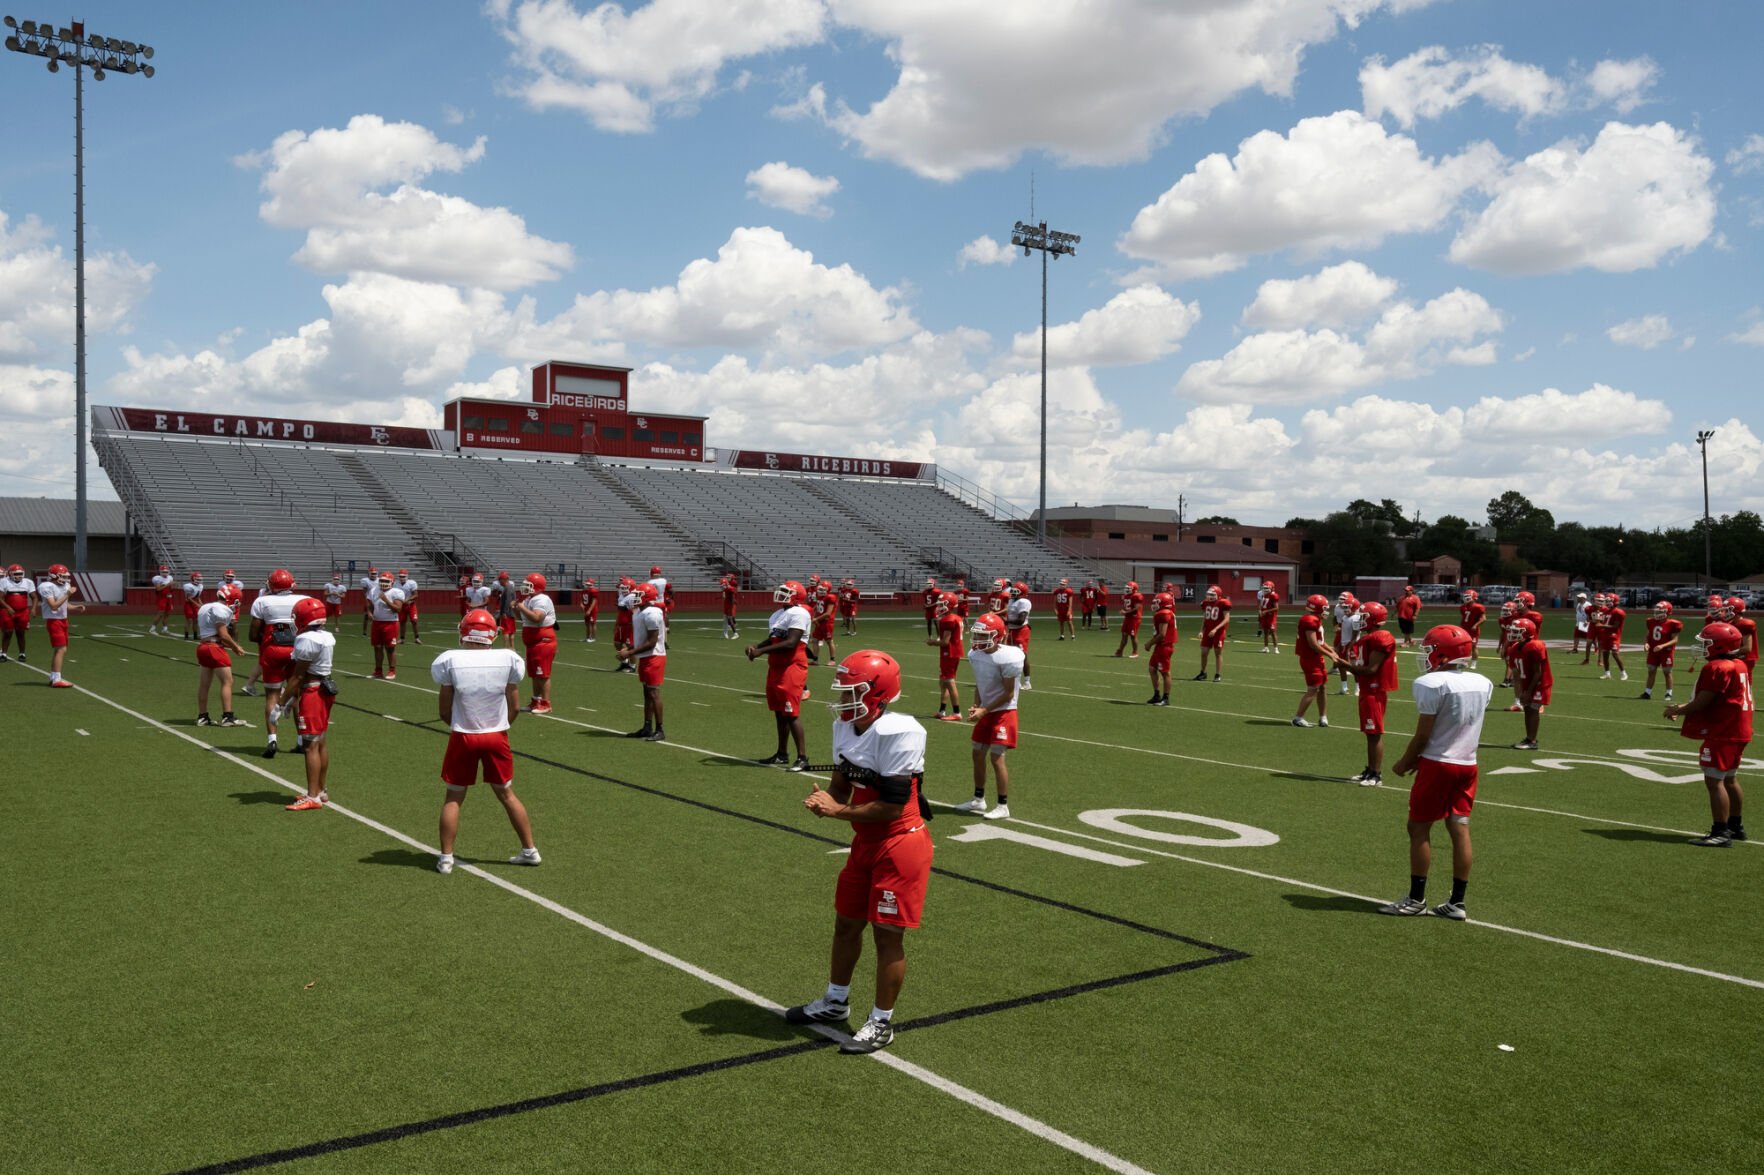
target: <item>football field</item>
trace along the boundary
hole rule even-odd
[[[14,775],[0,835],[6,930],[0,985],[0,1171],[1011,1171],[1756,1171],[1764,1141],[1764,929],[1752,903],[1764,886],[1764,838],[1711,850],[1686,844],[1709,825],[1695,747],[1639,695],[1643,671],[1607,682],[1560,647],[1540,751],[1516,751],[1521,716],[1491,711],[1484,733],[1468,923],[1373,913],[1407,891],[1406,783],[1388,772],[1413,728],[1410,651],[1390,708],[1384,787],[1347,783],[1365,761],[1352,698],[1332,695],[1328,730],[1289,725],[1300,689],[1288,615],[1281,655],[1263,655],[1241,622],[1220,682],[1196,682],[1193,612],[1176,652],[1172,706],[1152,709],[1145,660],[1114,659],[1115,631],[1058,642],[1050,618],[1037,623],[1007,821],[939,812],[924,928],[907,935],[909,970],[889,1050],[842,1056],[835,1037],[785,1025],[778,1011],[821,994],[847,826],[803,810],[809,779],[752,762],[774,750],[759,665],[722,636],[716,618],[678,616],[669,638],[666,743],[623,739],[641,720],[637,679],[612,673],[610,620],[593,646],[564,624],[550,716],[523,716],[513,731],[517,789],[532,813],[542,866],[506,864],[518,843],[484,787],[465,804],[454,875],[433,872],[443,746],[428,662],[455,643],[451,617],[436,613],[391,682],[364,679],[373,660],[353,614],[339,636],[329,809],[285,813],[304,776],[297,753],[262,760],[262,701],[235,699],[253,729],[196,728],[194,643],[145,635],[146,617],[76,617],[67,691],[46,689],[40,627],[29,665],[0,664],[0,728]],[[903,662],[908,713],[936,711],[936,657],[917,618],[869,616],[839,649],[883,648]],[[947,806],[970,797],[969,726],[929,721],[926,794]],[[828,761],[830,669],[810,670],[809,759]],[[868,942],[851,992],[855,1028],[870,1005],[874,958]],[[1450,890],[1449,846],[1437,829],[1430,901]],[[1677,698],[1689,698],[1695,643],[1685,645]]]

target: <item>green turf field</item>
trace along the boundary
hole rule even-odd
[[[1223,683],[1194,683],[1193,615],[1184,614],[1173,707],[1150,709],[1145,661],[1113,660],[1114,632],[1056,643],[1051,619],[1037,625],[1008,822],[942,814],[924,928],[907,936],[910,969],[889,1051],[857,1058],[774,1014],[821,993],[844,826],[803,811],[804,778],[744,761],[773,751],[762,677],[711,619],[678,618],[670,639],[666,745],[620,739],[640,719],[636,679],[611,674],[610,623],[591,647],[565,626],[551,715],[516,725],[517,788],[532,812],[543,866],[505,865],[517,842],[483,788],[466,805],[454,875],[432,872],[443,744],[427,664],[453,633],[439,615],[392,683],[361,680],[372,660],[352,616],[340,640],[329,811],[287,814],[300,758],[260,759],[262,704],[238,699],[254,730],[196,729],[194,645],[144,634],[146,618],[77,618],[66,692],[45,689],[40,628],[30,666],[0,665],[0,728],[14,774],[0,836],[6,928],[0,986],[0,1171],[298,1170],[917,1171],[1575,1171],[1756,1170],[1764,1140],[1764,932],[1750,904],[1764,880],[1764,842],[1691,849],[1708,816],[1693,749],[1630,682],[1603,681],[1561,649],[1540,752],[1518,752],[1519,715],[1491,712],[1485,733],[1469,923],[1375,917],[1372,904],[1406,892],[1405,782],[1372,789],[1344,782],[1364,761],[1351,698],[1332,698],[1334,729],[1292,729],[1297,662],[1232,642]],[[916,619],[870,617],[840,648],[882,647],[904,662],[910,712],[935,709],[935,658]],[[970,795],[967,727],[930,722],[927,793],[950,804]],[[825,667],[811,675],[810,758],[826,761]],[[1405,652],[1386,762],[1407,740],[1413,659]],[[1450,860],[1439,830],[1430,900],[1444,900]],[[870,1005],[868,950],[851,994],[855,1015]]]

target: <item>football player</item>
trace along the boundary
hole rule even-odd
[[[420,627],[419,586],[406,569],[399,569],[397,587],[404,599],[400,619],[400,640],[404,639],[407,634],[414,644],[421,646]]]
[[[1590,602],[1588,594],[1583,590],[1574,595],[1574,629],[1573,640],[1570,652],[1581,652],[1584,644],[1587,649],[1591,649],[1590,622]]]
[[[150,582],[154,596],[156,611],[155,617],[149,628],[149,634],[157,633],[169,636],[169,615],[177,582],[166,565],[160,565]]]
[[[807,771],[808,767],[804,729],[801,717],[801,702],[807,695],[808,638],[811,622],[807,608],[808,593],[800,581],[787,580],[774,589],[773,600],[777,607],[770,616],[766,641],[745,648],[745,655],[751,661],[763,654],[768,658],[765,692],[768,707],[774,717],[778,747],[772,757],[760,760],[761,764],[786,766],[793,772]],[[789,741],[794,741],[796,758],[793,764],[786,753]]]
[[[1713,826],[1708,834],[1690,842],[1700,847],[1727,847],[1735,840],[1747,840],[1742,820],[1743,794],[1737,773],[1745,750],[1753,734],[1753,700],[1750,675],[1741,656],[1742,637],[1739,629],[1723,620],[1707,625],[1699,635],[1705,661],[1690,702],[1666,705],[1664,715],[1668,720],[1687,719],[1681,728],[1682,736],[1700,740],[1699,757],[1709,798]]]
[[[190,640],[197,629],[197,614],[202,604],[205,589],[202,580],[202,574],[198,571],[191,571],[187,582],[182,585],[183,601],[183,609],[185,621],[184,639]]]
[[[1416,592],[1413,584],[1405,584],[1403,594],[1397,602],[1397,611],[1399,630],[1402,635],[1402,647],[1407,648],[1413,647],[1415,623],[1421,608],[1422,601]]]
[[[1601,680],[1611,679],[1611,666],[1615,664],[1620,681],[1628,681],[1628,676],[1621,655],[1621,636],[1627,613],[1620,605],[1620,597],[1615,592],[1606,594],[1602,626],[1600,630],[1600,658],[1604,671],[1601,675]]]
[[[68,611],[85,612],[85,604],[69,602],[78,591],[67,566],[57,563],[48,568],[48,578],[36,584],[36,593],[51,649],[49,686],[60,688],[71,688],[71,684],[62,677],[61,670],[65,660],[69,640]]]
[[[847,577],[839,588],[839,603],[840,613],[844,623],[844,630],[847,635],[856,635],[858,631],[857,618],[861,600],[861,591],[853,578]]]
[[[523,849],[509,863],[537,867],[542,859],[535,845],[528,812],[513,790],[513,760],[508,734],[519,714],[519,685],[526,672],[522,659],[510,649],[492,647],[502,633],[501,622],[486,609],[469,610],[459,625],[461,648],[442,652],[431,665],[431,677],[439,688],[438,711],[440,720],[451,730],[440,773],[446,790],[439,825],[440,854],[435,869],[443,875],[452,873],[461,806],[481,775],[503,807]]]
[[[1148,704],[1167,708],[1169,704],[1171,662],[1178,633],[1173,592],[1165,591],[1154,596],[1154,631],[1149,660],[1149,670],[1154,692]]]
[[[1359,632],[1349,654],[1350,668],[1357,681],[1358,705],[1360,728],[1366,739],[1366,766],[1362,773],[1350,780],[1364,786],[1382,786],[1382,776],[1384,724],[1389,692],[1400,684],[1395,652],[1396,638],[1383,627],[1388,617],[1387,609],[1381,602],[1371,601],[1360,605]]]
[[[1747,605],[1745,599],[1737,595],[1726,598],[1728,621],[1741,635],[1740,657],[1747,667],[1748,680],[1755,678],[1755,669],[1759,659],[1759,644],[1756,621],[1745,615]]]
[[[266,671],[266,696],[273,706],[268,717],[273,748],[274,731],[281,715],[291,709],[296,717],[297,747],[304,759],[307,794],[284,807],[290,811],[319,810],[328,800],[327,784],[329,760],[328,728],[336,691],[332,675],[336,639],[327,629],[328,614],[324,602],[296,595],[287,624],[296,631],[280,682],[272,682]],[[283,570],[271,576],[272,589],[278,575],[285,575],[290,586],[293,578]]]
[[[626,737],[653,742],[665,741],[661,691],[665,676],[667,624],[654,584],[644,583],[637,587],[638,602],[633,615],[633,642],[618,652],[625,663],[635,662],[642,690],[643,722],[640,729],[630,733]]]
[[[954,593],[942,593],[935,609],[937,620],[937,635],[926,639],[926,644],[939,649],[938,671],[939,687],[939,703],[937,717],[939,721],[962,721],[962,707],[957,679],[958,669],[964,655],[963,636],[963,623],[958,611],[958,602]]]
[[[1478,660],[1481,629],[1486,615],[1486,607],[1480,600],[1479,593],[1474,589],[1465,589],[1462,593],[1460,605],[1460,625],[1470,636],[1472,644],[1472,664]]]
[[[979,616],[971,625],[968,661],[974,673],[974,703],[967,712],[968,719],[975,724],[971,741],[974,784],[974,798],[955,807],[956,812],[981,814],[987,820],[1009,818],[1009,776],[1005,756],[1018,740],[1018,687],[1025,661],[1024,653],[1009,642],[1004,621],[995,612]],[[987,761],[991,762],[997,805],[988,811],[986,801]]]
[[[596,643],[597,637],[598,615],[600,602],[597,582],[594,577],[584,577],[579,593],[579,600],[584,626],[584,643]]]
[[[1497,622],[1498,639],[1497,644],[1497,655],[1503,663],[1503,677],[1499,684],[1500,688],[1509,688],[1513,686],[1510,631],[1510,625],[1521,616],[1521,607],[1517,598],[1503,603]],[[1508,709],[1516,711],[1520,709],[1516,700]]]
[[[1257,616],[1261,647],[1260,652],[1266,653],[1271,652],[1279,654],[1278,629],[1278,618],[1281,601],[1278,591],[1270,584],[1264,583],[1257,596],[1258,606]]]
[[[372,677],[395,680],[397,674],[396,651],[400,638],[400,623],[404,601],[403,593],[396,587],[393,575],[389,572],[379,575],[368,596],[372,626],[370,639],[374,654],[375,666]]]
[[[27,663],[26,640],[31,608],[37,585],[26,573],[22,565],[15,563],[7,568],[4,575],[0,577],[0,663],[8,660],[7,652],[15,635],[18,643],[18,658],[21,663]]]
[[[1032,604],[1027,583],[1017,582],[1008,588],[1009,597],[1004,614],[1009,642],[1023,652],[1021,687],[1025,691],[1032,689],[1029,650],[1031,638],[1031,620]]]
[[[737,619],[739,585],[736,577],[732,572],[719,578],[719,587],[721,591],[725,639],[738,639],[739,635]]]
[[[927,637],[933,637],[937,635],[938,606],[944,593],[939,590],[936,578],[928,576],[924,587],[921,591],[921,602],[925,621]]]
[[[1323,639],[1323,621],[1330,608],[1330,601],[1322,594],[1312,594],[1307,598],[1304,612],[1300,615],[1295,642],[1299,665],[1306,688],[1291,723],[1295,727],[1311,727],[1305,715],[1312,702],[1316,702],[1319,727],[1327,727],[1326,696],[1330,662],[1340,663],[1342,657]]]
[[[208,700],[211,683],[218,676],[223,713],[219,725],[225,727],[243,727],[249,725],[234,716],[232,704],[232,663],[229,651],[245,656],[245,649],[237,641],[232,630],[237,618],[229,606],[216,600],[202,605],[195,620],[199,638],[196,650],[199,667],[197,727],[214,725],[208,714]]]
[[[1595,654],[1599,655],[1601,667],[1604,660],[1602,650],[1602,630],[1606,616],[1605,593],[1594,593],[1587,606],[1587,617],[1588,631],[1581,664],[1585,665],[1590,663]]]
[[[1644,641],[1647,676],[1641,699],[1651,699],[1657,673],[1663,669],[1665,689],[1664,701],[1673,701],[1673,671],[1679,635],[1683,629],[1683,622],[1673,616],[1673,606],[1668,600],[1655,602],[1645,630]]]
[[[869,1053],[887,1047],[893,1040],[892,1016],[906,973],[904,931],[919,927],[934,851],[928,830],[932,812],[922,793],[926,738],[925,728],[908,715],[888,711],[901,692],[899,665],[885,653],[867,649],[849,656],[837,669],[834,686],[833,752],[836,764],[827,790],[816,785],[802,803],[815,816],[851,822],[853,842],[835,889],[836,918],[828,986],[820,998],[785,1011],[785,1019],[792,1024],[843,1023],[848,1019],[850,983],[862,952],[864,928],[869,925],[877,956],[874,1005],[865,1022],[840,1049],[848,1053]]]
[[[809,659],[818,663],[821,646],[826,645],[829,665],[836,665],[838,656],[834,639],[835,612],[839,603],[831,581],[822,581],[816,587],[809,604],[813,619],[812,639],[809,648]]]
[[[1517,697],[1524,713],[1525,737],[1512,749],[1525,750],[1539,750],[1539,731],[1542,711],[1550,703],[1553,681],[1547,645],[1538,637],[1536,625],[1528,617],[1520,616],[1512,622],[1508,636]]]
[[[1144,596],[1137,582],[1130,580],[1124,585],[1120,598],[1120,621],[1119,626],[1121,634],[1114,656],[1120,658],[1131,642],[1132,651],[1129,659],[1137,659],[1139,655],[1138,633],[1143,619]]]
[[[242,610],[245,590],[233,569],[223,569],[221,583],[215,588],[215,599],[228,604],[237,615]]]
[[[305,627],[295,622],[296,604],[310,597],[294,594],[295,579],[287,569],[277,569],[269,575],[266,591],[258,595],[251,605],[248,637],[259,647],[256,676],[265,684],[265,714],[267,741],[262,757],[273,758],[278,752],[278,731],[276,699],[293,659],[296,640]],[[253,697],[249,684],[242,692]]]
[[[1331,613],[1333,624],[1333,649],[1337,653],[1336,666],[1340,685],[1339,692],[1345,695],[1357,687],[1350,684],[1348,652],[1357,638],[1359,622],[1359,602],[1352,592],[1343,591],[1338,596]]]
[[[362,637],[370,636],[373,613],[372,597],[378,586],[379,574],[376,568],[370,565],[358,584],[363,594]]]
[[[1200,670],[1193,680],[1206,681],[1207,652],[1212,651],[1214,661],[1213,682],[1219,682],[1222,677],[1223,646],[1227,638],[1230,618],[1231,601],[1221,588],[1214,585],[1208,587],[1203,601],[1200,640]]]
[[[1097,591],[1094,581],[1087,579],[1086,583],[1079,591],[1079,602],[1083,627],[1088,629],[1092,627],[1097,598]]]
[[[327,631],[340,631],[344,603],[348,590],[341,570],[337,569],[321,589],[327,613]]]
[[[542,574],[535,572],[523,578],[515,608],[519,618],[527,668],[532,681],[533,696],[527,709],[535,714],[546,714],[552,711],[551,691],[552,669],[557,647],[555,605],[547,591],[547,581]]]
[[[1074,595],[1067,578],[1062,578],[1052,595],[1056,618],[1058,640],[1063,641],[1069,636],[1075,639],[1076,632],[1072,621],[1072,608]]]
[[[630,576],[623,576],[619,579],[615,602],[615,626],[614,635],[615,655],[618,648],[631,645],[633,640],[633,614],[640,601],[637,582]],[[635,672],[635,667],[620,659],[614,672]]]
[[[1098,620],[1098,627],[1103,631],[1107,630],[1107,616],[1109,600],[1108,582],[1105,578],[1098,581],[1096,592],[1096,609]]]
[[[1473,858],[1469,822],[1477,784],[1477,749],[1493,685],[1486,676],[1467,671],[1474,662],[1475,642],[1461,626],[1441,625],[1430,630],[1423,639],[1420,657],[1426,671],[1415,680],[1412,688],[1418,711],[1416,731],[1392,771],[1400,777],[1415,773],[1410,795],[1408,821],[1410,888],[1408,897],[1377,908],[1379,913],[1400,916],[1431,914],[1455,920],[1466,921],[1465,897]],[[1443,818],[1452,844],[1453,886],[1449,900],[1429,910],[1424,897],[1431,863],[1431,831]]]

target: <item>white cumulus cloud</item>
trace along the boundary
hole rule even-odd
[[[1561,79],[1538,66],[1507,59],[1498,46],[1484,45],[1455,54],[1441,46],[1427,46],[1389,65],[1380,57],[1370,58],[1360,71],[1364,109],[1373,118],[1388,116],[1407,129],[1419,120],[1440,117],[1473,99],[1527,119],[1604,106],[1626,114],[1642,103],[1660,75],[1657,65],[1646,56],[1628,60],[1602,59],[1589,72]]]
[[[72,261],[53,240],[51,232],[34,216],[15,224],[0,210],[0,362],[29,360],[70,350],[74,336],[75,282]],[[103,252],[86,258],[87,331],[92,334],[127,333],[130,315],[148,295],[158,267],[136,262],[124,252]]]
[[[1465,425],[1471,432],[1486,439],[1534,444],[1556,440],[1581,443],[1662,432],[1671,425],[1672,413],[1662,401],[1642,399],[1634,394],[1597,382],[1584,392],[1569,394],[1554,388],[1512,398],[1484,397],[1465,411]]]
[[[1399,284],[1393,279],[1381,276],[1359,261],[1348,261],[1297,279],[1272,279],[1261,284],[1254,301],[1243,311],[1242,322],[1249,327],[1280,330],[1314,326],[1347,327],[1358,325],[1394,296]]]
[[[1660,314],[1652,314],[1622,322],[1607,329],[1606,335],[1614,343],[1651,350],[1672,339],[1675,334],[1667,316]]]
[[[1018,250],[1006,244],[1002,244],[987,235],[983,235],[963,246],[958,255],[958,264],[963,268],[970,264],[984,265],[1013,264],[1018,257]]]
[[[1200,318],[1199,303],[1185,303],[1155,285],[1141,285],[1121,292],[1101,307],[1086,312],[1077,321],[1049,326],[1047,345],[1050,366],[1107,366],[1149,362],[1179,351],[1181,341]],[[1016,334],[1011,351],[1018,362],[1039,362],[1040,338],[1039,330]]]
[[[748,196],[764,204],[795,213],[823,219],[832,216],[832,211],[824,201],[841,188],[837,178],[816,176],[804,169],[774,160],[746,174]]]
[[[1730,150],[1725,157],[1725,161],[1729,168],[1737,174],[1750,174],[1764,169],[1764,135],[1751,134],[1743,142],[1740,147]]]

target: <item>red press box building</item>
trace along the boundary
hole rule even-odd
[[[444,405],[444,428],[453,435],[458,451],[489,451],[538,455],[591,455],[610,458],[634,458],[686,462],[705,461],[704,417],[632,412],[629,403],[629,368],[551,360],[532,369],[531,402],[461,397]]]

